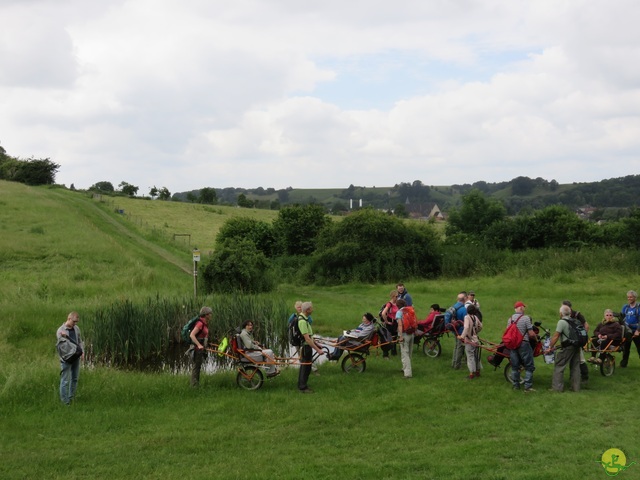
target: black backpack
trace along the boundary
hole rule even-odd
[[[290,322],[289,321],[288,329],[289,343],[293,346],[298,347],[302,346],[305,342],[304,336],[302,334],[299,328],[299,324],[298,324],[300,317],[297,318]]]
[[[570,326],[569,333],[570,335],[562,341],[562,347],[576,347],[583,348],[587,343],[589,338],[583,324],[579,321],[575,319],[565,319]]]

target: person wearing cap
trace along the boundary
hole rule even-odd
[[[353,346],[357,346],[370,337],[374,330],[374,317],[370,312],[366,312],[362,318],[362,322],[355,328],[351,330],[346,330],[337,340],[337,346],[328,358],[330,361],[339,361],[344,349],[339,347]]]
[[[202,365],[206,359],[207,353],[205,349],[207,345],[209,333],[208,322],[212,317],[212,309],[207,306],[203,306],[200,311],[199,315],[199,319],[196,323],[190,334],[190,338],[192,343],[193,355],[194,362],[191,375],[191,386],[195,387],[199,386],[200,374]]]
[[[581,347],[574,345],[568,345],[561,342],[561,349],[555,354],[554,371],[552,377],[552,390],[558,392],[563,392],[564,388],[564,382],[563,377],[564,371],[569,365],[571,389],[575,392],[579,392],[581,384],[580,371],[580,355]],[[571,315],[571,307],[563,303],[559,309],[560,319],[558,322],[549,347],[544,353],[548,354],[552,352],[555,345],[561,337],[566,339],[570,338],[570,330],[572,327],[568,324],[572,322]]]
[[[514,390],[520,390],[521,384],[521,378],[520,369],[524,368],[525,372],[524,383],[524,392],[527,393],[535,391],[533,387],[533,373],[535,369],[533,354],[533,350],[530,341],[536,339],[536,334],[534,330],[531,318],[525,314],[526,305],[521,301],[517,301],[514,305],[515,313],[508,318],[507,327],[512,323],[515,322],[518,329],[523,336],[522,342],[518,350],[510,350],[510,358],[512,370],[512,384]]]
[[[480,310],[480,306],[479,302],[476,298],[476,294],[473,290],[469,290],[467,294],[467,298],[465,302],[465,306],[467,309],[469,305],[473,305],[475,308],[476,312],[476,316],[482,321],[482,314]]]

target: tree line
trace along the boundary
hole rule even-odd
[[[326,285],[354,282],[381,283],[417,278],[460,277],[476,274],[496,274],[507,270],[520,251],[525,263],[556,257],[564,260],[560,271],[567,270],[566,259],[579,258],[611,267],[611,248],[623,253],[617,256],[626,265],[630,255],[637,258],[640,245],[640,209],[632,209],[629,215],[616,221],[600,224],[583,220],[567,207],[557,205],[546,207],[531,214],[526,212],[511,217],[502,203],[475,189],[462,196],[461,206],[451,210],[444,234],[427,222],[408,222],[372,208],[357,210],[340,221],[332,220],[319,204],[283,206],[272,223],[240,216],[226,221],[215,239],[216,248],[211,258],[203,263],[203,277],[206,291],[218,293],[241,291],[252,293],[271,291],[278,283],[287,282]],[[529,252],[548,252],[541,257]],[[569,270],[586,265],[570,265]]]

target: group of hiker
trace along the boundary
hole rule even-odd
[[[631,289],[627,294],[627,302],[617,314],[610,309],[605,310],[603,320],[594,328],[592,336],[588,337],[589,325],[582,313],[573,309],[570,300],[564,300],[558,310],[559,318],[552,336],[543,349],[544,356],[555,356],[551,390],[559,392],[564,390],[563,372],[569,367],[571,389],[576,392],[588,379],[588,362],[601,364],[603,352],[622,347],[623,356],[619,367],[627,368],[632,342],[640,355],[640,307],[637,293]],[[483,329],[480,305],[473,291],[459,293],[454,304],[445,310],[437,304],[432,304],[427,319],[416,321],[412,297],[402,283],[398,283],[379,313],[380,322],[388,334],[387,343],[393,348],[383,349],[383,358],[398,354],[395,345],[399,344],[404,378],[412,378],[411,358],[415,336],[429,331],[434,325],[437,318],[443,318],[445,329],[456,336],[451,365],[453,369],[459,369],[465,355],[469,374],[467,379],[472,380],[480,377],[481,371],[479,332]],[[525,312],[527,307],[521,300],[514,303],[514,313],[509,317],[498,353],[487,360],[496,367],[502,358],[510,358],[513,389],[533,393],[534,349],[539,340],[537,327]],[[77,388],[81,359],[84,355],[84,345],[78,325],[79,317],[78,312],[71,312],[57,331],[57,347],[60,364],[60,400],[68,406],[74,398]],[[297,387],[301,393],[314,393],[307,383],[311,372],[318,369],[313,362],[314,352],[319,356],[326,352],[314,336],[312,326],[313,303],[298,301],[289,320],[289,325],[295,325],[300,339],[295,345],[300,364]],[[212,308],[203,306],[188,332],[193,362],[190,385],[198,387],[202,365],[205,360],[209,334],[208,323],[212,316]],[[273,352],[253,339],[253,322],[248,320],[243,323],[239,339],[241,346],[254,361],[264,362],[267,377],[279,375]],[[344,349],[371,338],[377,319],[368,311],[362,317],[361,324],[339,336],[333,350],[328,356],[329,361],[339,361]],[[586,342],[590,342],[591,357],[586,360],[584,354]]]

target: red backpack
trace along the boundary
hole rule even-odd
[[[403,314],[402,316],[403,330],[404,333],[411,334],[415,333],[417,326],[417,321],[414,308],[411,306],[406,306],[402,308]]]
[[[517,324],[520,319],[525,314],[521,314],[515,321],[512,320],[506,329],[502,337],[502,342],[507,349],[512,350],[517,350],[520,346],[523,340],[523,335],[518,328]]]

